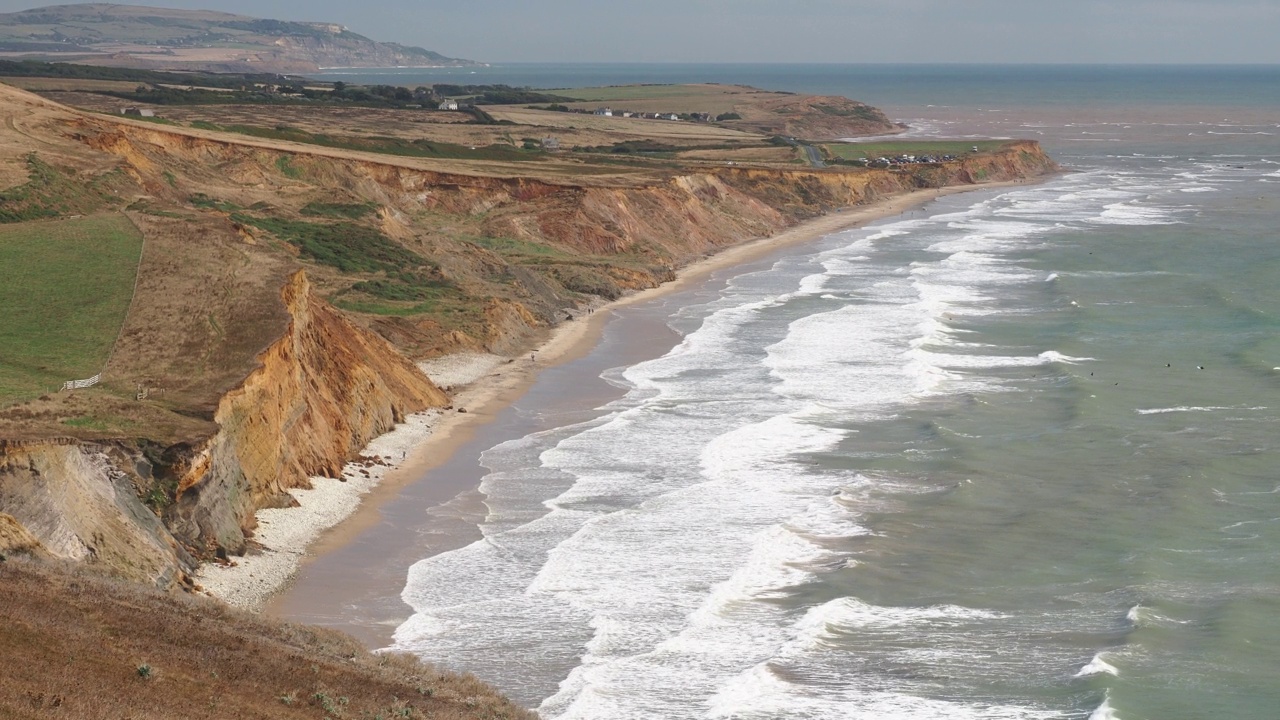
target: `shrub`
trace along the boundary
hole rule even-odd
[[[346,272],[399,272],[412,268],[430,264],[424,258],[394,242],[380,231],[350,222],[327,224],[255,216],[242,213],[232,213],[233,221],[263,229],[299,248],[303,256]]]
[[[297,179],[301,177],[302,173],[300,169],[292,165],[292,156],[288,155],[283,155],[277,159],[276,164],[277,169],[288,178]]]

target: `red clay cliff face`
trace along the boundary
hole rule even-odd
[[[447,397],[415,366],[380,337],[354,325],[313,294],[303,272],[297,272],[280,293],[292,320],[284,336],[260,355],[261,367],[222,399],[214,418],[221,430],[188,458],[181,474],[175,503],[166,511],[166,523],[178,537],[194,544],[201,554],[216,549],[242,553],[257,509],[291,503],[288,489],[309,486],[308,478],[315,475],[335,477],[369,440],[388,431],[410,413],[447,404]]]

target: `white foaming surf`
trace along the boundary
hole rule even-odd
[[[1110,703],[1110,692],[1108,691],[1105,696],[1103,701],[1089,716],[1089,720],[1122,720]]]
[[[1081,678],[1104,674],[1112,676],[1119,676],[1119,670],[1113,665],[1107,662],[1103,657],[1103,653],[1098,653],[1084,666],[1073,676],[1077,678]]]
[[[1062,714],[1036,707],[974,706],[927,697],[927,684],[824,686],[820,697],[805,683],[782,680],[770,663],[799,662],[822,677],[840,677],[822,647],[848,632],[889,633],[906,638],[931,630],[959,634],[1003,619],[999,612],[955,606],[890,607],[847,597],[823,602],[799,613],[779,601],[831,567],[851,567],[851,559],[829,548],[874,532],[862,520],[867,488],[887,487],[891,480],[816,470],[805,457],[829,451],[850,436],[839,423],[887,416],[932,397],[1002,389],[995,369],[1089,362],[1054,350],[999,347],[965,340],[966,324],[1020,309],[1019,293],[1045,293],[1045,271],[1025,268],[1019,258],[1047,235],[1104,221],[1119,206],[1137,209],[1130,221],[1166,222],[1170,211],[1144,208],[1144,178],[1124,178],[1117,191],[1110,176],[1083,174],[974,203],[964,210],[839,234],[816,256],[779,262],[768,272],[741,276],[714,302],[681,313],[702,323],[665,356],[609,376],[629,391],[598,420],[505,443],[484,456],[494,471],[481,483],[491,509],[481,542],[415,564],[403,596],[416,612],[396,633],[396,647],[493,679],[550,718],[681,717],[1051,718]],[[974,650],[958,639],[946,647],[900,653],[898,662],[941,666],[972,661]],[[912,492],[935,491],[922,482]]]
[[[1135,412],[1140,415],[1149,415],[1179,413],[1202,412],[1235,411],[1261,411],[1269,409],[1263,406],[1176,406],[1178,407],[1155,408],[1137,409]]]

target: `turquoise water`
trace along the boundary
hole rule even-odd
[[[923,135],[1039,138],[1069,171],[1040,185],[943,197],[925,209],[789,251],[665,312],[683,340],[661,358],[605,373],[626,395],[588,421],[503,443],[486,452],[484,541],[416,563],[403,596],[417,613],[396,632],[397,647],[479,674],[550,718],[1273,718],[1280,707],[1280,425],[1280,104],[1277,68],[998,68],[721,66],[729,81],[847,94],[880,105]],[[576,78],[635,77],[635,68],[525,66],[520,72],[570,85]],[[690,80],[700,69],[670,65],[658,79]]]

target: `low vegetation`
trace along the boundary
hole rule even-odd
[[[301,221],[237,212],[230,215],[234,221],[266,231],[298,248],[303,256],[316,262],[336,268],[345,273],[364,272],[396,272],[430,265],[426,259],[400,245],[373,228],[349,222],[327,223]]]
[[[230,132],[272,140],[281,140],[315,145],[332,148],[422,158],[505,161],[529,161],[542,159],[545,155],[538,151],[523,150],[507,144],[495,144],[474,147],[442,142],[435,142],[422,139],[412,140],[394,137],[370,137],[338,136],[311,132],[283,125],[272,128],[242,125],[219,126],[206,121],[195,121],[192,126],[200,129]]]
[[[378,315],[405,316],[428,313],[445,314],[451,325],[457,325],[458,314],[476,314],[475,302],[441,274],[437,264],[396,242],[375,228],[355,222],[373,211],[373,205],[312,202],[303,208],[302,215],[342,219],[337,222],[310,222],[236,211],[230,213],[233,221],[268,233],[296,247],[304,258],[336,269],[344,274],[366,277],[336,293],[333,299],[338,306],[348,310]],[[202,199],[204,206],[225,209],[232,204]]]
[[[534,90],[528,87],[518,88],[505,85],[466,85],[437,84],[432,87],[437,95],[457,99],[464,99],[475,104],[494,105],[568,102],[574,99],[565,96]]]
[[[865,105],[855,105],[851,107],[840,107],[824,104],[813,104],[813,108],[825,114],[841,117],[851,117],[874,122],[880,120],[882,116],[881,112],[873,107]]]
[[[116,81],[239,89],[254,83],[277,83],[283,81],[282,76],[271,74],[247,74],[179,73],[112,67],[105,67],[74,63],[56,63],[28,60],[0,60],[0,77],[34,77]]]
[[[59,387],[66,380],[87,378],[102,370],[125,317],[132,296],[143,236],[122,214],[105,215],[0,227],[0,268],[21,268],[22,272],[10,272],[0,286],[0,389],[0,406],[36,397]]]
[[[236,611],[221,603],[196,597],[176,597],[100,577],[86,570],[0,556],[0,587],[4,587],[4,623],[0,624],[0,657],[12,659],[0,674],[0,717],[22,720],[53,717],[65,720],[203,718],[341,719],[532,720],[533,714],[518,707],[472,676],[439,671],[405,655],[369,653],[354,639],[331,630],[288,624]]]
[[[662,157],[674,157],[678,152],[713,150],[734,150],[743,148],[742,144],[718,143],[710,143],[679,146],[651,139],[627,140],[604,146],[581,146],[573,149],[578,152],[650,155]]]
[[[211,197],[202,193],[195,193],[188,198],[188,202],[195,207],[202,209],[214,209],[226,212],[232,212],[240,209],[240,207],[234,203]]]
[[[963,155],[972,153],[975,146],[979,152],[990,152],[998,150],[1007,145],[1009,141],[993,140],[894,140],[890,141],[850,143],[833,143],[822,146],[834,157],[848,160],[871,159],[882,157],[895,157],[903,155]]]
[[[91,212],[102,206],[108,197],[102,179],[87,184],[77,181],[70,172],[51,166],[33,152],[25,157],[30,179],[25,184],[0,192],[0,223],[15,223]]]
[[[567,97],[536,90],[505,85],[461,85],[443,84],[432,87],[422,86],[413,89],[386,84],[356,85],[340,82],[330,83],[308,82],[278,74],[240,74],[180,73],[22,60],[0,60],[0,77],[57,79],[138,84],[133,87],[112,87],[86,83],[83,90],[139,103],[158,105],[293,104],[434,110],[440,98],[449,97],[476,104],[499,105],[573,101]]]

